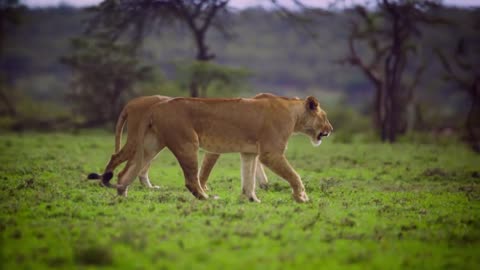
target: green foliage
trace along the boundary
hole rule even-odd
[[[136,88],[139,95],[162,95],[176,97],[184,96],[187,97],[188,93],[187,89],[182,88],[176,81],[171,80],[167,80],[162,76],[154,72],[151,80],[144,82],[139,82]]]
[[[14,100],[15,106],[15,115],[0,115],[0,131],[15,130],[15,131],[32,130],[43,131],[66,130],[70,130],[81,122],[81,117],[73,115],[70,109],[57,103],[47,100],[33,99],[18,89],[14,89],[11,99]]]
[[[340,108],[328,112],[328,116],[331,123],[336,123],[334,124],[335,134],[335,142],[349,143],[353,142],[357,138],[361,138],[357,135],[362,134],[362,136],[368,135],[369,138],[373,137],[378,139],[378,136],[371,136],[374,130],[372,129],[371,120],[369,117],[365,116],[354,110],[345,106],[340,106]]]
[[[453,135],[451,131],[446,130],[442,132],[412,132],[405,135],[399,138],[399,141],[405,143],[409,142],[411,143],[426,144],[449,145],[453,145],[461,143],[459,137]]]
[[[252,8],[230,13],[228,20],[231,24],[231,38],[227,39],[220,33],[213,31],[208,33],[208,42],[212,52],[216,52],[216,62],[226,66],[242,68],[252,72],[249,81],[256,92],[273,92],[279,94],[294,93],[302,98],[310,88],[330,89],[345,96],[348,106],[363,107],[371,102],[372,88],[360,72],[352,67],[337,65],[335,61],[344,57],[348,50],[346,39],[348,28],[347,22],[353,14],[348,11],[339,11],[315,18],[314,33],[318,40],[312,42],[311,35],[292,25],[270,10]],[[70,92],[71,71],[58,61],[59,57],[70,53],[70,38],[81,36],[85,20],[91,19],[91,13],[64,6],[57,8],[25,10],[24,19],[6,39],[5,53],[0,59],[0,69],[5,72],[14,89],[20,89],[34,100],[51,101],[66,107],[72,105],[63,98]],[[457,86],[442,79],[443,68],[431,49],[421,51],[428,64],[428,68],[424,73],[424,80],[419,81],[417,101],[421,107],[426,109],[425,121],[435,120],[423,126],[436,127],[447,124],[464,122],[468,97],[457,90]],[[168,27],[154,27],[145,38],[142,49],[138,52],[141,62],[155,67],[165,75],[165,80],[174,80],[178,77],[176,64],[195,57],[194,49],[195,45],[190,36],[189,30],[184,27],[174,24]],[[474,18],[478,17],[478,10],[454,8],[450,7],[433,11],[436,15],[440,15],[456,22],[457,27],[422,26],[422,38],[418,42],[425,48],[455,48],[456,41],[462,36],[474,37],[478,36],[471,26]],[[153,94],[165,94],[177,96],[187,96],[187,89],[172,82],[165,82],[156,85],[152,82],[140,81],[133,95],[140,95],[148,89]],[[360,46],[357,52],[367,58],[371,57],[364,46]],[[415,75],[414,66],[406,68],[408,74]],[[209,89],[207,95],[217,96],[217,90]],[[379,18],[371,18],[376,23],[382,23]],[[241,90],[242,95],[247,96],[252,95]],[[225,96],[219,89],[218,95]],[[439,118],[444,115],[448,118]]]
[[[115,44],[101,36],[93,39],[79,38],[72,40],[72,55],[62,58],[62,62],[69,66],[74,70],[74,74],[72,82],[72,92],[67,96],[76,107],[76,111],[85,117],[87,125],[99,125],[109,121],[113,123],[116,119],[124,104],[134,96],[134,87],[137,82],[149,80],[151,76],[151,68],[147,66],[142,66],[136,58],[134,54],[134,50],[131,46]]]
[[[207,93],[213,92],[214,96],[219,95],[230,96],[242,90],[246,80],[250,74],[247,70],[239,68],[228,67],[204,61],[195,61],[192,63],[182,63],[177,66],[177,81],[182,89],[188,89],[191,83],[197,84],[200,96],[204,97],[211,96]]]
[[[113,150],[113,136],[108,133],[90,133],[75,135],[55,134],[0,135],[0,227],[2,265],[4,269],[78,268],[145,269],[244,269],[246,264],[250,269],[317,269],[321,268],[396,269],[477,269],[480,264],[478,253],[480,246],[480,158],[461,145],[383,144],[349,144],[335,143],[328,137],[318,149],[311,147],[309,140],[302,136],[291,138],[286,155],[303,179],[312,202],[298,205],[291,199],[291,191],[287,183],[267,171],[270,181],[269,189],[256,192],[263,203],[250,203],[239,197],[241,191],[238,153],[222,155],[209,181],[210,195],[219,195],[219,200],[197,201],[184,187],[183,175],[172,154],[164,150],[153,164],[150,174],[153,183],[161,186],[161,190],[151,190],[141,187],[137,180],[130,188],[128,198],[117,198],[114,190],[99,187],[98,183],[84,180],[89,172],[102,169]]]
[[[33,100],[28,97],[24,97],[18,100],[18,115],[15,119],[16,124],[13,127],[13,129],[20,130],[38,130],[45,131],[64,130],[68,130],[80,123],[82,119],[81,116],[73,115],[70,109],[52,102],[46,101]]]

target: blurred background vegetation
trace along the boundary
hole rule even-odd
[[[152,95],[217,97],[250,96],[260,92],[302,97],[313,95],[319,99],[335,128],[335,140],[349,142],[358,140],[385,141],[451,142],[461,140],[479,152],[480,117],[480,9],[447,6],[438,1],[378,0],[355,6],[342,5],[342,1],[333,1],[330,9],[311,7],[299,1],[287,8],[279,1],[271,1],[270,8],[254,7],[233,10],[227,0],[181,1],[157,0],[107,0],[93,7],[79,9],[65,5],[46,8],[30,8],[14,0],[0,0],[0,43],[0,130],[74,131],[83,128],[111,128],[122,106],[131,98],[143,95]]]

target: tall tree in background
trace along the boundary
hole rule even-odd
[[[350,29],[348,39],[348,55],[337,62],[358,67],[374,87],[373,118],[374,126],[378,129],[382,140],[392,142],[396,141],[397,135],[406,132],[409,125],[406,114],[407,108],[412,108],[416,110],[417,106],[412,106],[415,99],[414,90],[418,84],[426,68],[425,62],[418,60],[421,49],[415,42],[421,37],[421,26],[426,24],[430,25],[434,24],[445,23],[443,19],[432,15],[432,10],[440,6],[440,0],[413,1],[409,0],[386,0],[364,1],[366,6],[358,5],[353,8],[347,8],[350,2],[342,0],[331,0],[329,6],[335,10],[346,10],[347,18],[353,15],[353,19],[349,19]],[[300,16],[283,7],[274,0],[270,0],[290,18],[304,26],[305,30],[315,39],[315,33],[309,28],[316,23],[310,17]],[[312,14],[316,16],[327,16],[333,14],[327,11],[310,7],[300,0],[292,1],[306,14]]]
[[[458,41],[456,47],[446,52],[437,49],[437,51],[446,73],[445,78],[446,80],[454,82],[460,90],[466,93],[470,102],[470,106],[468,110],[467,119],[465,123],[467,134],[467,140],[476,152],[480,152],[480,18],[478,14],[470,27],[473,31],[473,35],[466,37],[461,37]]]
[[[424,63],[417,66],[413,78],[409,83],[405,79],[407,64],[415,62],[414,57],[418,49],[413,41],[420,36],[420,25],[425,24],[442,23],[441,19],[432,17],[429,12],[432,9],[438,7],[438,1],[378,0],[376,11],[370,11],[361,6],[354,7],[354,11],[359,20],[351,22],[351,31],[348,41],[349,55],[342,61],[358,67],[372,83],[375,89],[374,102],[374,123],[380,131],[381,139],[385,141],[394,142],[398,134],[404,132],[406,127],[405,110],[413,98],[415,87],[418,83],[425,67]],[[356,47],[359,42],[367,45],[370,51],[370,59],[357,53]]]
[[[123,105],[134,96],[134,86],[139,81],[148,79],[151,75],[151,68],[147,66],[142,66],[136,59],[133,54],[134,51],[130,45],[124,45],[114,44],[108,40],[97,37],[95,39],[79,38],[72,40],[72,54],[62,58],[62,62],[73,69],[73,73],[72,90],[68,96],[75,106],[76,112],[84,117],[83,122],[86,127],[99,126],[109,122],[114,123]]]
[[[21,20],[22,11],[26,8],[20,4],[18,0],[0,0],[0,58],[4,52],[4,47],[8,32],[12,31],[11,27],[19,24]],[[16,116],[16,109],[11,97],[7,92],[7,85],[6,74],[2,71],[0,74],[0,102],[6,106],[6,112],[11,116]]]
[[[105,0],[99,6],[92,9],[94,16],[90,27],[90,31],[97,32],[106,32],[112,40],[116,40],[125,35],[130,36],[133,43],[137,45],[140,44],[148,30],[154,29],[157,26],[179,22],[187,27],[190,31],[196,47],[196,61],[206,62],[212,60],[215,56],[210,50],[206,42],[207,32],[213,27],[220,31],[225,33],[225,28],[222,19],[228,11],[227,6],[229,0]],[[199,82],[193,79],[190,83],[190,94],[193,98],[199,96]]]

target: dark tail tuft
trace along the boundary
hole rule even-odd
[[[106,172],[108,173],[104,173],[101,178],[102,178],[102,183],[106,186],[110,186],[110,183],[109,182],[112,178],[113,177],[113,173],[111,172]]]
[[[102,175],[102,180],[105,181],[109,181],[111,178],[112,180],[113,174],[112,172],[108,172]]]
[[[88,179],[93,180],[97,180],[102,178],[102,176],[96,173],[90,173],[87,178]]]
[[[115,188],[118,186],[110,184],[110,182],[109,182],[113,177],[113,172],[107,172],[101,175],[100,175],[96,173],[90,173],[87,178],[91,180],[102,180],[102,184],[107,187]]]

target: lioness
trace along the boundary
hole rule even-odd
[[[128,159],[126,153],[134,151],[138,142],[137,138],[139,125],[141,120],[152,105],[169,99],[172,97],[157,95],[152,96],[144,96],[133,99],[126,104],[122,110],[116,123],[115,132],[115,152],[112,156],[105,170],[106,172],[110,171],[111,172],[120,164],[124,162]],[[208,190],[206,184],[209,175],[220,155],[216,153],[209,153],[207,152],[204,157],[202,167],[200,171],[200,179],[203,190]],[[138,176],[140,181],[145,187],[152,188],[158,188],[158,186],[153,186],[150,181],[148,173],[151,162],[148,162],[140,172]],[[256,178],[262,188],[267,187],[268,180],[263,168],[259,162],[257,169]],[[120,150],[122,134],[125,123],[127,123],[127,140],[124,146]],[[94,173],[89,174],[88,179],[101,179],[106,177]]]
[[[196,197],[200,199],[208,198],[200,183],[198,176],[198,168],[197,153],[200,147],[210,153],[220,153],[237,152],[241,153],[242,167],[242,193],[252,201],[259,201],[255,193],[255,183],[253,179],[255,174],[257,159],[282,178],[288,181],[293,191],[293,198],[299,202],[305,202],[309,200],[300,177],[289,164],[284,154],[288,139],[292,133],[297,132],[305,134],[309,137],[314,145],[319,145],[323,137],[328,136],[333,129],[327,118],[325,111],[321,109],[317,100],[313,97],[309,97],[304,100],[279,97],[268,94],[263,95],[269,98],[240,99],[173,98],[153,105],[141,121],[139,129],[138,142],[134,158],[128,157],[129,161],[119,177],[118,185],[115,186],[119,195],[126,195],[128,186],[138,174],[163,148],[167,147],[176,157],[183,171],[187,188]]]

